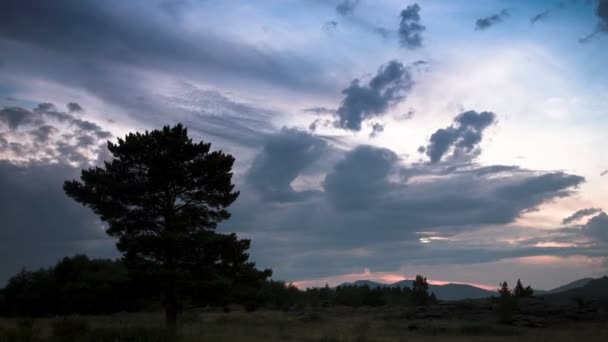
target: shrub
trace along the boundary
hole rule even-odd
[[[56,339],[67,342],[72,341],[81,341],[86,338],[89,334],[91,330],[89,324],[85,319],[79,318],[64,318],[57,320],[52,323],[52,336]]]

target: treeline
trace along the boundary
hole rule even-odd
[[[34,271],[23,270],[9,279],[6,286],[0,290],[0,316],[30,316],[34,317],[77,314],[106,314],[127,311],[161,311],[164,303],[163,288],[152,277],[128,271],[124,263],[118,260],[91,259],[84,255],[63,258],[55,266]],[[183,306],[215,306],[220,307],[235,303],[253,308],[259,306],[263,284],[259,277],[254,278],[243,272],[233,281],[217,277],[204,281],[192,281],[182,284]]]
[[[140,278],[135,274],[129,273],[126,266],[119,260],[90,259],[82,254],[72,257],[66,257],[52,267],[33,271],[24,270],[12,277],[4,288],[0,290],[0,316],[31,316],[35,317],[77,314],[106,314],[125,311],[158,311],[162,309],[164,299],[162,289],[148,278]],[[301,290],[292,285],[279,281],[241,278],[234,282],[228,282],[216,279],[205,282],[197,282],[184,287],[180,296],[184,299],[181,309],[192,307],[212,307],[228,309],[231,304],[238,304],[248,310],[263,308],[287,310],[294,307],[363,306],[406,305],[424,305],[436,302],[434,294],[428,294],[428,284],[425,278],[418,276],[414,282],[413,288],[356,286],[348,285],[335,288],[326,287]]]
[[[376,287],[349,285],[345,285],[334,288],[327,286],[320,288],[308,288],[304,290],[300,290],[293,285],[278,281],[267,281],[264,285],[262,302],[266,307],[283,310],[291,308],[343,306],[355,307],[368,306],[380,306],[389,305],[393,306],[426,305],[438,302],[435,295],[428,292],[428,284],[425,278],[418,276],[414,282],[413,288],[405,287]]]

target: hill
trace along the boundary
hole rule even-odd
[[[572,282],[562,286],[556,288],[545,292],[544,294],[550,294],[562,292],[582,287],[586,285],[590,282],[594,280],[593,278],[584,278]]]
[[[601,283],[608,278],[604,277],[599,279],[587,278],[580,279],[547,291],[543,290],[535,290],[535,294],[541,296],[546,296],[554,298],[571,298],[568,296],[586,298],[594,294],[603,295]],[[472,285],[464,284],[455,284],[451,283],[443,285],[435,285],[429,284],[429,292],[435,293],[436,297],[441,300],[448,300],[479,299],[498,295],[495,291],[486,290]],[[413,280],[405,280],[389,284],[368,280],[358,280],[351,283],[344,283],[339,286],[351,285],[362,286],[369,286],[370,288],[383,287],[412,287]],[[606,284],[605,291],[608,291],[608,284]],[[594,298],[604,298],[595,296]],[[557,294],[564,294],[559,296]]]
[[[559,299],[568,300],[578,298],[585,300],[595,300],[608,301],[608,276],[603,276],[605,277],[590,280],[583,286],[569,289],[565,291],[554,293],[548,294],[543,297],[550,300],[553,299]]]

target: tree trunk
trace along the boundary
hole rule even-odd
[[[165,311],[166,325],[168,329],[172,335],[176,335],[177,331],[178,304],[178,298],[177,294],[175,281],[175,277],[171,277],[168,281],[165,296]]]

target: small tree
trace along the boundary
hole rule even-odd
[[[516,286],[513,291],[513,295],[516,297],[523,297],[524,292],[524,288],[519,278],[516,285]]]
[[[232,183],[233,157],[220,151],[210,151],[210,143],[195,143],[188,137],[187,129],[179,124],[173,127],[166,126],[161,129],[143,133],[130,133],[116,144],[108,142],[108,149],[115,158],[104,163],[104,167],[97,167],[82,171],[80,180],[65,181],[64,190],[68,196],[89,207],[108,224],[107,234],[118,238],[117,247],[123,254],[125,262],[131,271],[154,277],[154,284],[159,284],[163,290],[167,326],[175,332],[179,305],[179,292],[185,284],[200,281],[213,282],[231,285],[230,278],[264,279],[270,275],[269,269],[263,272],[257,271],[245,252],[249,247],[249,240],[238,240],[234,234],[226,235],[214,232],[218,223],[230,217],[227,207],[235,201],[239,194]]]
[[[429,297],[428,290],[429,285],[426,278],[422,277],[421,275],[417,275],[413,283],[412,288],[412,296],[413,302],[417,305],[427,305]]]
[[[499,284],[500,286],[501,287],[497,290],[501,298],[503,298],[510,297],[512,294],[507,282],[505,280],[503,283]]]
[[[528,297],[532,297],[534,293],[534,290],[530,287],[532,286],[527,286],[524,288],[520,280],[521,279],[518,279],[517,284],[513,292],[513,295],[518,298]]]

